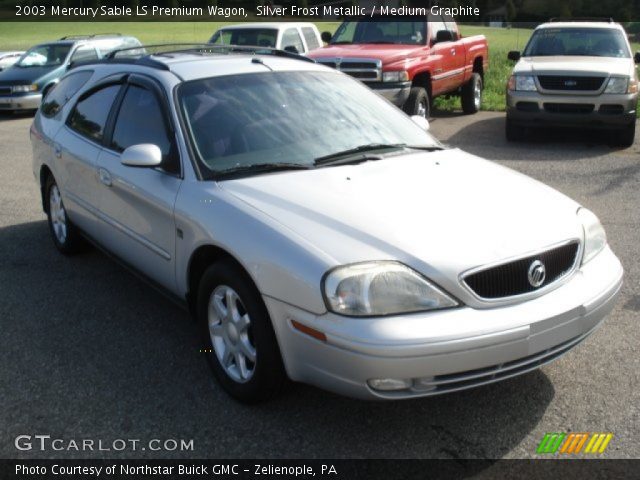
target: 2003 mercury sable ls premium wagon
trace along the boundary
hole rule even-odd
[[[187,304],[200,322],[205,354],[219,383],[233,396],[248,403],[273,396],[287,377],[350,396],[371,399],[398,399],[449,392],[497,381],[532,370],[562,355],[590,335],[613,307],[624,273],[595,215],[553,189],[508,169],[459,150],[445,148],[397,108],[345,74],[276,50],[182,49],[130,58],[122,51],[109,60],[72,70],[46,98],[31,128],[35,169],[55,246],[64,253],[72,253],[85,236]]]

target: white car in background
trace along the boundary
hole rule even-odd
[[[323,46],[321,35],[314,23],[302,23],[282,22],[280,23],[252,23],[233,25],[222,28],[215,33],[209,41],[209,43],[221,45],[255,46],[274,48],[304,55]]]
[[[0,52],[0,71],[4,70],[8,68],[18,61],[18,59],[26,52],[22,51],[6,51],[4,52]]]

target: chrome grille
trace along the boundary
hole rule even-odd
[[[605,77],[573,76],[564,76],[542,75],[537,77],[542,88],[546,90],[571,91],[599,91],[604,82]]]
[[[527,294],[544,288],[559,280],[573,270],[578,261],[579,243],[575,241],[570,243],[533,255],[471,273],[463,277],[463,281],[479,298],[493,300]],[[546,271],[546,277],[543,283],[537,287],[532,286],[529,281],[528,274],[531,265],[536,259],[544,264]]]
[[[349,75],[362,81],[376,82],[382,80],[382,61],[375,59],[349,58],[318,58],[317,62],[326,66],[337,69]]]

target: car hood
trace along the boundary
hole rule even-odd
[[[607,75],[632,75],[635,67],[633,61],[627,58],[594,57],[578,56],[561,56],[547,57],[544,56],[540,57],[524,57],[517,63],[514,69],[514,73],[534,73],[569,74],[573,73],[584,74],[588,74],[593,73]]]
[[[370,58],[379,59],[386,63],[391,63],[401,59],[403,60],[419,52],[422,47],[418,46],[398,45],[355,44],[329,46],[310,52],[308,56],[316,60],[323,58]]]
[[[0,73],[0,85],[15,85],[36,83],[40,79],[60,67],[59,66],[43,67],[18,67],[14,65]]]
[[[339,265],[372,260],[397,259],[424,273],[445,287],[456,288],[458,275],[468,269],[540,250],[563,241],[582,238],[582,231],[576,213],[579,205],[550,187],[506,168],[458,150],[411,154],[356,165],[331,167],[258,176],[220,182],[223,189],[267,215],[321,249]]]

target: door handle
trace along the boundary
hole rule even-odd
[[[452,48],[451,51],[451,55],[454,55],[455,56],[457,52],[455,48]]]
[[[99,168],[98,173],[100,182],[104,185],[110,187],[112,186],[112,179],[111,174],[107,170],[103,168]]]
[[[60,159],[62,155],[62,150],[60,145],[56,143],[55,145],[54,143],[54,154],[56,158]]]

